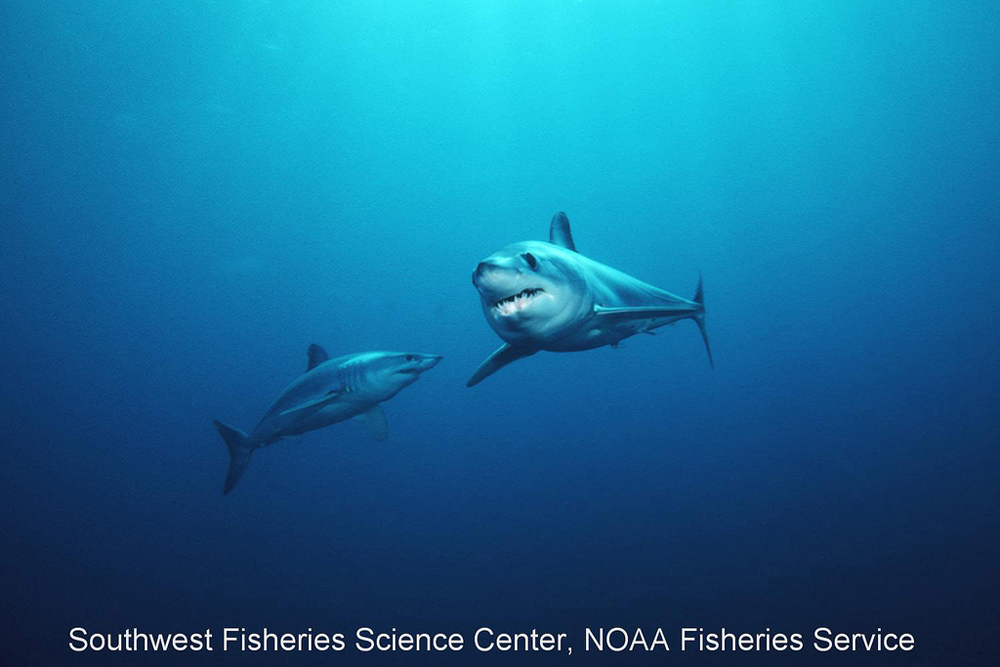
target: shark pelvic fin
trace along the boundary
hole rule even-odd
[[[368,410],[358,415],[354,418],[367,426],[375,440],[379,442],[384,441],[388,434],[387,424],[383,409],[377,402]]]
[[[329,359],[329,357],[325,350],[320,346],[316,344],[311,344],[308,349],[308,355],[307,372]]]
[[[527,357],[535,354],[536,350],[519,347],[515,347],[508,344],[504,344],[483,361],[471,377],[467,382],[466,386],[471,387],[477,384],[503,367],[519,359]]]
[[[569,222],[565,212],[557,212],[553,217],[550,224],[550,243],[575,251],[576,249],[572,236]]]
[[[217,420],[213,420],[214,425],[224,440],[230,455],[230,461],[224,485],[223,494],[228,494],[241,478],[248,464],[254,448],[245,433],[237,429],[227,425]]]

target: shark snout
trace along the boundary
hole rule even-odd
[[[478,264],[472,276],[472,283],[480,292],[504,291],[512,282],[520,280],[522,272],[516,268],[492,262],[488,259]]]
[[[472,275],[472,282],[474,286],[479,287],[479,282],[488,272],[497,268],[496,266],[487,262],[480,262],[477,266]]]
[[[434,367],[443,359],[443,355],[433,354],[421,354],[416,368],[417,373],[422,373]]]

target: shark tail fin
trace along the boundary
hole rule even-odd
[[[706,328],[705,319],[705,312],[702,277],[699,274],[699,281],[693,301],[702,307],[696,314],[692,316],[699,329],[705,345],[711,367],[714,369],[714,364]]]
[[[254,447],[250,443],[248,436],[240,430],[227,425],[215,419],[214,424],[225,442],[231,458],[224,486],[223,495],[228,494],[241,478],[249,462]]]

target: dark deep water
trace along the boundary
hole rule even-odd
[[[416,631],[539,630],[570,632],[574,656],[534,656],[541,663],[585,664],[583,627],[666,628],[673,651],[646,658],[658,664],[859,664],[859,654],[681,654],[674,635],[681,626],[809,633],[820,624],[845,632],[912,632],[916,651],[869,656],[876,664],[1000,664],[1000,419],[999,132],[1000,9],[994,2],[431,2],[103,1],[0,4],[0,266],[3,464],[0,468],[0,663],[51,664],[82,659],[67,649],[68,630],[177,632],[229,626],[352,633],[360,625]],[[630,339],[618,350],[536,355],[467,390],[463,383],[498,341],[484,321],[468,275],[479,260],[511,241],[546,238],[549,217],[567,210],[581,252],[686,297],[703,273],[716,369],[710,370],[693,323]],[[390,439],[377,444],[358,423],[343,423],[258,452],[234,493],[221,496],[227,457],[212,418],[250,429],[280,390],[302,372],[311,341],[336,354],[374,349],[439,352],[446,360],[386,405]],[[328,664],[437,663],[449,656],[346,653],[255,657]],[[239,664],[256,656],[216,653],[125,658]],[[465,651],[450,660],[519,664],[530,658]],[[639,655],[604,654],[608,664],[634,664]]]

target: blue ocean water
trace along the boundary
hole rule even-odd
[[[874,2],[326,1],[10,2],[0,5],[0,271],[2,398],[0,663],[134,660],[136,656],[76,655],[67,648],[69,628],[176,632],[228,626],[351,633],[358,626],[415,631],[544,630],[571,634],[574,655],[281,655],[279,661],[355,664],[453,662],[659,664],[997,664],[1000,537],[1000,344],[998,80],[1000,9],[995,3]],[[532,356],[467,390],[463,383],[499,341],[484,321],[469,275],[479,260],[512,241],[546,238],[549,218],[565,209],[582,253],[685,297],[703,274],[714,372],[690,321],[610,350]],[[310,342],[337,354],[377,349],[442,353],[445,361],[385,406],[391,436],[379,444],[357,423],[340,424],[258,452],[234,493],[220,495],[228,457],[212,419],[250,429],[281,389],[303,372]],[[742,632],[911,631],[918,645],[910,654],[682,654],[673,638],[684,625]],[[583,654],[583,628],[667,628],[671,654]],[[276,655],[220,654],[183,655],[206,664],[275,660]]]

